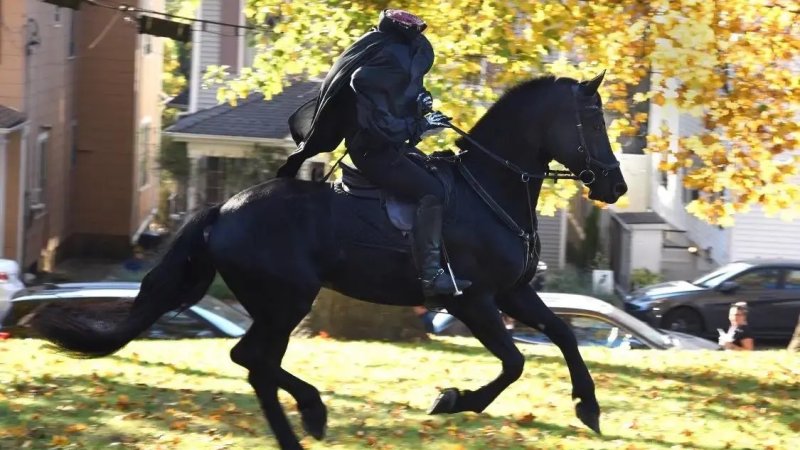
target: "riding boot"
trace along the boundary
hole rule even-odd
[[[424,295],[428,300],[441,295],[452,296],[458,291],[465,289],[471,285],[471,281],[461,280],[455,280],[455,286],[449,273],[442,267],[441,258],[443,211],[441,203],[437,197],[430,195],[422,198],[418,205],[413,233],[413,256],[419,272]]]

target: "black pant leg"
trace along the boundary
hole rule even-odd
[[[355,165],[371,181],[379,186],[396,195],[416,201],[427,195],[433,195],[443,202],[444,194],[441,182],[432,174],[413,162],[398,149],[393,148],[384,143],[373,142],[373,145],[362,145],[367,143],[361,140],[361,145],[348,145],[350,156]]]

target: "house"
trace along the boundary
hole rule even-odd
[[[163,133],[174,141],[185,143],[190,164],[187,210],[192,211],[199,207],[224,201],[243,188],[273,177],[276,169],[296,146],[290,135],[287,119],[298,107],[317,95],[319,87],[318,82],[296,82],[266,102],[261,94],[253,94],[233,106],[226,103],[185,115]],[[325,171],[327,154],[304,163],[299,176],[306,179],[320,179]]]
[[[26,269],[50,270],[60,258],[76,256],[122,256],[130,253],[131,243],[152,217],[156,205],[158,180],[154,165],[160,126],[160,77],[162,61],[159,38],[138,34],[136,29],[118,18],[118,10],[98,7],[84,2],[78,11],[35,0],[0,1],[0,167],[0,257],[15,260]],[[127,1],[106,0],[103,4],[117,6],[125,4],[163,11],[163,0]]]
[[[659,274],[666,280],[693,279],[721,265],[738,260],[754,258],[779,258],[800,259],[800,222],[783,220],[778,217],[768,217],[760,207],[754,207],[748,212],[735,214],[735,226],[725,228],[709,224],[688,213],[684,207],[696,197],[697,192],[684,188],[681,173],[669,174],[659,170],[660,155],[627,155],[621,164],[631,191],[638,196],[626,207],[610,207],[606,216],[604,235],[608,236],[607,248],[618,289],[625,292],[631,288],[630,272],[638,267]],[[654,134],[664,121],[673,136],[684,137],[699,133],[702,126],[701,120],[671,106],[650,105],[650,132]]]

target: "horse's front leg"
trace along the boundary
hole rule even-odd
[[[453,388],[443,390],[429,411],[430,414],[453,413],[465,411],[481,412],[506,388],[521,376],[524,364],[524,357],[516,347],[505,327],[493,298],[489,295],[479,298],[459,298],[454,300],[448,306],[448,312],[462,321],[485,347],[502,362],[502,371],[498,377],[475,391],[463,391]]]
[[[579,351],[576,338],[568,325],[549,309],[530,285],[525,285],[508,294],[497,299],[500,309],[515,319],[544,333],[561,350],[569,370],[573,388],[572,397],[579,400],[575,406],[577,416],[583,423],[600,435],[599,419],[600,410],[595,394],[595,386],[588,369]]]

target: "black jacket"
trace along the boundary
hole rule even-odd
[[[415,145],[424,129],[424,118],[417,114],[417,96],[424,91],[423,77],[430,69],[434,59],[432,46],[424,35],[395,28],[382,16],[378,26],[368,32],[341,54],[325,78],[317,98],[301,106],[289,119],[290,130],[298,148],[278,171],[278,177],[294,177],[303,161],[319,153],[332,151],[347,137],[363,128],[386,142],[387,146],[400,144],[408,140]]]

